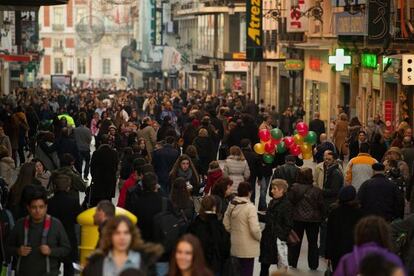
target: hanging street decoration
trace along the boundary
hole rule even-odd
[[[337,72],[345,70],[344,69],[344,65],[350,65],[351,63],[351,56],[347,55],[345,55],[344,49],[336,49],[335,54],[334,56],[329,56],[329,58],[328,63],[334,65],[335,65],[335,69]]]

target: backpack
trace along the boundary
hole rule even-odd
[[[186,233],[189,225],[189,221],[185,215],[183,210],[181,209],[177,211],[171,210],[167,210],[160,213],[155,216],[153,220],[154,230],[154,235],[155,241],[162,244],[164,248],[166,254],[170,254],[173,250],[178,240],[182,235]]]

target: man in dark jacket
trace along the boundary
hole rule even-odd
[[[320,142],[320,135],[323,133],[325,133],[325,125],[323,121],[321,120],[320,119],[320,113],[315,111],[313,119],[309,124],[309,129],[310,131],[314,131],[317,135],[317,144],[321,143]]]
[[[296,157],[292,155],[286,155],[285,158],[285,164],[281,165],[282,166],[277,167],[273,175],[272,179],[276,179],[277,178],[286,180],[288,184],[290,189],[293,184],[296,180],[296,177],[299,171],[299,169],[296,165]]]
[[[344,177],[342,173],[336,160],[336,156],[333,152],[328,150],[329,151],[325,151],[324,158],[324,170],[323,185],[322,189],[324,202],[325,206],[325,210],[329,210],[332,204],[337,201],[339,191],[343,187],[344,181]],[[327,224],[327,223],[324,219],[321,224],[320,231],[320,241],[319,254],[323,255],[325,252]]]
[[[22,276],[41,275],[59,276],[60,260],[65,257],[70,253],[70,244],[64,228],[59,220],[47,214],[47,194],[43,187],[38,187],[33,191],[32,196],[27,205],[29,216],[18,220],[9,237],[7,250],[10,255],[17,257],[18,263],[16,269],[16,275]]]
[[[360,153],[360,147],[362,143],[367,143],[367,136],[366,132],[361,130],[358,134],[358,139],[354,141],[352,141],[349,145],[349,149],[350,153],[349,160],[350,160],[355,157]]]
[[[103,143],[94,153],[91,160],[91,168],[92,182],[90,192],[90,205],[95,206],[100,201],[105,199],[110,200],[115,196],[115,191],[117,178],[118,162],[118,153],[114,150],[108,145],[108,139],[105,134],[103,138]]]
[[[131,205],[130,211],[139,218],[137,225],[141,232],[142,238],[146,241],[154,241],[153,220],[155,215],[159,213],[167,208],[167,200],[162,198],[162,196],[156,191],[157,183],[157,176],[151,172],[147,172],[143,177],[142,182],[143,190],[135,202],[134,201]]]
[[[397,219],[391,223],[391,231],[394,243],[396,246],[396,248],[401,255],[405,266],[409,275],[414,275],[414,238],[413,234],[414,224],[414,214],[411,214],[404,219],[405,220]],[[406,243],[402,247],[398,245],[402,243],[397,240],[401,239],[402,235],[406,235]]]
[[[79,171],[81,172],[80,168],[81,168],[80,162],[81,159],[77,144],[74,138],[70,133],[70,129],[66,127],[62,129],[62,134],[59,140],[57,141],[56,146],[59,158],[62,163],[62,158],[65,153],[68,153],[72,155],[75,160],[75,168]]]
[[[374,172],[373,177],[362,184],[358,192],[358,198],[361,204],[361,208],[365,215],[377,215],[382,217],[388,221],[392,221],[398,218],[402,218],[404,213],[404,202],[403,195],[396,184],[386,178],[384,174],[384,165],[380,163],[376,163],[372,165]]]
[[[152,163],[154,167],[155,172],[159,180],[159,183],[164,194],[169,194],[169,174],[175,162],[179,156],[179,151],[172,146],[175,142],[175,138],[170,136],[165,139],[166,143],[162,148],[155,150],[153,154]]]
[[[67,233],[71,247],[71,252],[68,257],[64,259],[64,276],[74,276],[74,269],[72,263],[78,261],[78,255],[77,240],[76,236],[75,227],[77,223],[76,218],[82,211],[79,203],[79,199],[72,197],[69,193],[71,186],[71,182],[72,180],[69,176],[62,174],[56,176],[53,180],[53,184],[55,188],[55,192],[53,197],[49,199],[48,206],[48,210],[50,215],[59,219],[64,227]]]

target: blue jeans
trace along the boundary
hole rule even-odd
[[[258,209],[261,211],[266,210],[267,207],[266,198],[268,190],[269,183],[271,176],[266,176],[268,177],[262,177],[260,180],[260,195]]]
[[[169,268],[169,263],[167,262],[157,262],[156,264],[157,276],[164,276],[168,274]]]

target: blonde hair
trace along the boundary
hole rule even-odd
[[[198,133],[198,136],[201,137],[208,137],[208,133],[207,129],[203,128],[201,128]]]
[[[245,158],[242,151],[241,151],[240,147],[236,146],[232,146],[229,151],[230,155],[236,156],[240,158],[241,160],[245,160]]]
[[[218,161],[211,161],[209,164],[209,169],[213,170],[211,169],[216,169],[220,167]]]
[[[288,189],[288,184],[286,180],[282,179],[276,179],[272,180],[271,184],[271,188],[277,187],[279,190],[282,189],[283,189],[284,193],[286,193]]]

